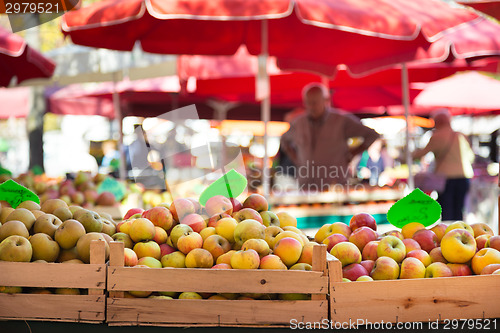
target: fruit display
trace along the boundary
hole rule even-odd
[[[448,225],[440,222],[426,228],[423,224],[412,222],[405,225],[401,228],[378,234],[375,220],[367,214],[363,213],[352,216],[349,226],[340,222],[324,225],[316,232],[315,240],[327,245],[328,252],[342,263],[343,282],[358,281],[386,280],[403,279],[428,278],[492,274],[500,274],[500,236],[494,234],[491,228],[486,223],[475,223],[470,225],[462,221],[457,221]]]
[[[109,243],[116,231],[115,221],[104,213],[100,214],[82,207],[73,205],[69,206],[66,202],[60,199],[47,199],[40,205],[33,201],[23,201],[16,208],[12,208],[8,202],[2,200],[0,211],[0,261],[12,262],[61,263],[83,264],[90,263],[90,245],[93,240],[104,240],[106,261],[109,256]],[[87,291],[81,289],[63,290],[53,289],[43,289],[43,293],[66,293],[79,294]],[[18,292],[41,293],[40,288],[19,288]]]
[[[272,212],[266,199],[260,194],[251,194],[242,202],[219,195],[211,197],[203,208],[197,200],[186,198],[177,198],[170,204],[163,204],[146,210],[135,208],[128,211],[121,222],[117,226],[113,239],[124,243],[125,266],[160,268],[256,269],[291,270],[312,270],[312,257],[313,245],[318,244],[310,239],[298,228],[296,219],[285,212]],[[288,294],[270,295],[217,295],[201,293],[201,299],[213,297],[229,299],[241,297],[259,299],[310,299],[310,295],[292,295]],[[128,293],[134,297],[163,296],[158,293]],[[181,293],[172,293],[179,298]]]

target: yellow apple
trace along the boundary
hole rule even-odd
[[[271,251],[267,242],[263,239],[249,239],[243,243],[241,250],[246,251],[244,250],[253,249],[258,253],[260,258],[262,258],[270,253]]]
[[[423,229],[425,229],[425,226],[422,224],[418,222],[412,222],[403,226],[401,230],[402,233],[404,238],[412,238],[413,234],[417,231]]]
[[[297,219],[288,213],[286,212],[279,212],[275,215],[278,217],[280,225],[278,225],[282,228],[286,226],[290,226],[297,227]]]
[[[217,234],[223,237],[229,241],[230,243],[234,243],[235,241],[234,237],[235,229],[238,224],[238,223],[234,218],[230,217],[225,217],[227,218],[223,218],[216,222],[215,226],[215,230]]]
[[[172,253],[164,255],[161,259],[162,268],[163,267],[167,267],[184,268],[186,267],[185,262],[185,258],[186,258],[185,254],[179,251],[177,251]]]
[[[257,252],[252,249],[244,251],[240,250],[235,252],[231,257],[231,267],[234,269],[255,269],[259,268],[260,262],[260,258]]]
[[[185,264],[187,268],[210,268],[214,265],[214,260],[212,254],[208,251],[204,249],[200,248],[195,248],[189,252],[186,256],[185,260]]]
[[[226,264],[230,265],[231,263],[231,259],[232,255],[237,251],[233,250],[229,250],[229,251],[219,256],[216,260],[216,264]]]
[[[408,257],[403,260],[401,264],[400,271],[400,279],[424,278],[426,271],[426,267],[418,258]]]
[[[134,245],[133,250],[137,255],[138,260],[139,259],[145,257],[152,257],[158,260],[162,259],[161,258],[161,251],[160,247],[156,242],[152,241],[146,241],[144,242],[139,242]]]
[[[132,223],[130,227],[129,234],[131,238],[134,242],[147,241],[153,239],[156,233],[155,226],[152,222],[145,218],[136,218]]]
[[[273,250],[273,253],[281,258],[281,259],[286,266],[289,267],[296,263],[299,259],[301,255],[303,246],[297,239],[289,237],[285,237],[278,240]]]
[[[279,269],[286,270],[287,268],[285,264],[284,264],[279,256],[273,254],[269,254],[262,258],[261,257],[259,268],[262,269]]]
[[[448,226],[445,232],[445,234],[455,229],[462,229],[467,230],[474,238],[475,236],[474,231],[470,225],[465,222],[461,221],[457,221],[455,222],[454,222],[449,225]]]
[[[462,229],[453,229],[445,233],[441,241],[441,251],[444,257],[448,262],[453,263],[465,263],[469,261],[473,257],[476,252],[476,242],[473,235],[466,230]]]
[[[471,264],[472,269],[475,274],[479,275],[484,267],[491,264],[500,264],[500,251],[492,248],[484,248],[480,250],[473,256]]]
[[[271,249],[274,248],[275,242],[276,244],[275,238],[279,233],[283,232],[283,228],[282,230],[279,226],[269,226],[268,228],[267,226],[264,232],[265,236],[265,240],[268,244]]]

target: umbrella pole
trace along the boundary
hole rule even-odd
[[[262,182],[263,194],[266,199],[269,199],[270,193],[270,171],[268,166],[269,162],[268,149],[268,123],[270,119],[270,114],[271,110],[270,103],[270,84],[269,75],[267,70],[268,50],[268,24],[267,20],[262,20],[261,25],[261,41],[262,45],[261,54],[259,58],[259,67],[256,84],[256,92],[257,96],[261,101],[261,119],[264,124],[264,134],[263,138],[264,144],[264,151],[262,171],[263,171],[262,178]]]
[[[412,164],[413,164],[411,151],[410,150],[410,144],[409,121],[409,86],[408,69],[406,63],[402,63],[401,76],[402,74],[402,90],[403,102],[405,113],[406,128],[405,129],[405,142],[406,162],[408,166],[408,170],[409,174],[408,179],[408,186],[411,192],[414,188],[414,179],[412,171]]]
[[[118,140],[118,150],[120,155],[119,172],[119,179],[124,180],[126,177],[126,161],[125,152],[123,144],[123,128],[122,130],[123,119],[120,106],[120,102],[119,95],[117,90],[118,76],[118,71],[113,74],[113,91],[112,98],[115,115],[115,119],[117,120],[119,137]]]

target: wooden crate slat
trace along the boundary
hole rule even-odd
[[[105,318],[105,296],[69,295],[20,294],[0,294],[0,319],[46,320],[65,321],[98,322],[103,322]]]
[[[74,264],[46,263],[42,264],[34,263],[8,262],[0,262],[0,285],[7,286],[40,287],[52,288],[56,287],[63,288],[81,288],[85,289],[90,288],[101,289],[105,289],[106,269],[106,265],[102,264]]]
[[[494,275],[484,275],[482,276],[465,276],[459,277],[404,280],[356,282],[331,282],[330,302],[331,320],[339,322],[347,322],[359,319],[375,322],[398,322],[455,319],[496,318],[500,317],[500,307],[498,303],[500,296],[500,276]]]
[[[295,293],[299,291],[306,294],[315,293],[326,294],[328,290],[328,276],[322,276],[324,272],[302,271],[256,270],[228,270],[164,268],[160,269],[125,267],[114,267],[110,266],[108,272],[108,291],[142,290],[147,291],[181,291],[212,292],[223,293],[228,292],[251,293]]]
[[[320,321],[328,318],[328,301],[276,301],[258,300],[254,301],[238,300],[177,300],[114,298],[108,300],[107,322],[111,324],[116,323],[126,323],[139,325],[144,324],[163,323],[185,325],[207,324],[216,325],[245,325],[287,324],[293,319],[300,321]]]

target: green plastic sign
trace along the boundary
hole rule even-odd
[[[124,184],[111,177],[107,177],[101,182],[97,188],[97,191],[99,194],[103,192],[108,192],[112,193],[115,197],[117,201],[121,201],[124,197],[126,193],[126,188]]]
[[[17,208],[18,205],[23,202],[28,200],[33,201],[40,204],[40,200],[38,196],[30,190],[23,186],[12,180],[8,180],[1,184],[0,185],[0,199],[8,202],[13,208]]]
[[[412,222],[418,222],[427,227],[435,223],[441,216],[441,212],[442,212],[440,204],[417,188],[409,194],[395,203],[389,210],[387,214],[387,218],[390,223],[396,227],[401,228],[405,225]]]
[[[246,177],[242,175],[232,168],[231,170],[226,173],[210,185],[202,192],[200,196],[199,201],[202,205],[205,205],[209,198],[218,195],[222,195],[228,198],[235,198],[241,194],[245,189],[247,185],[247,181]]]
[[[12,175],[11,171],[2,167],[0,167],[0,175],[5,175],[12,176]]]

